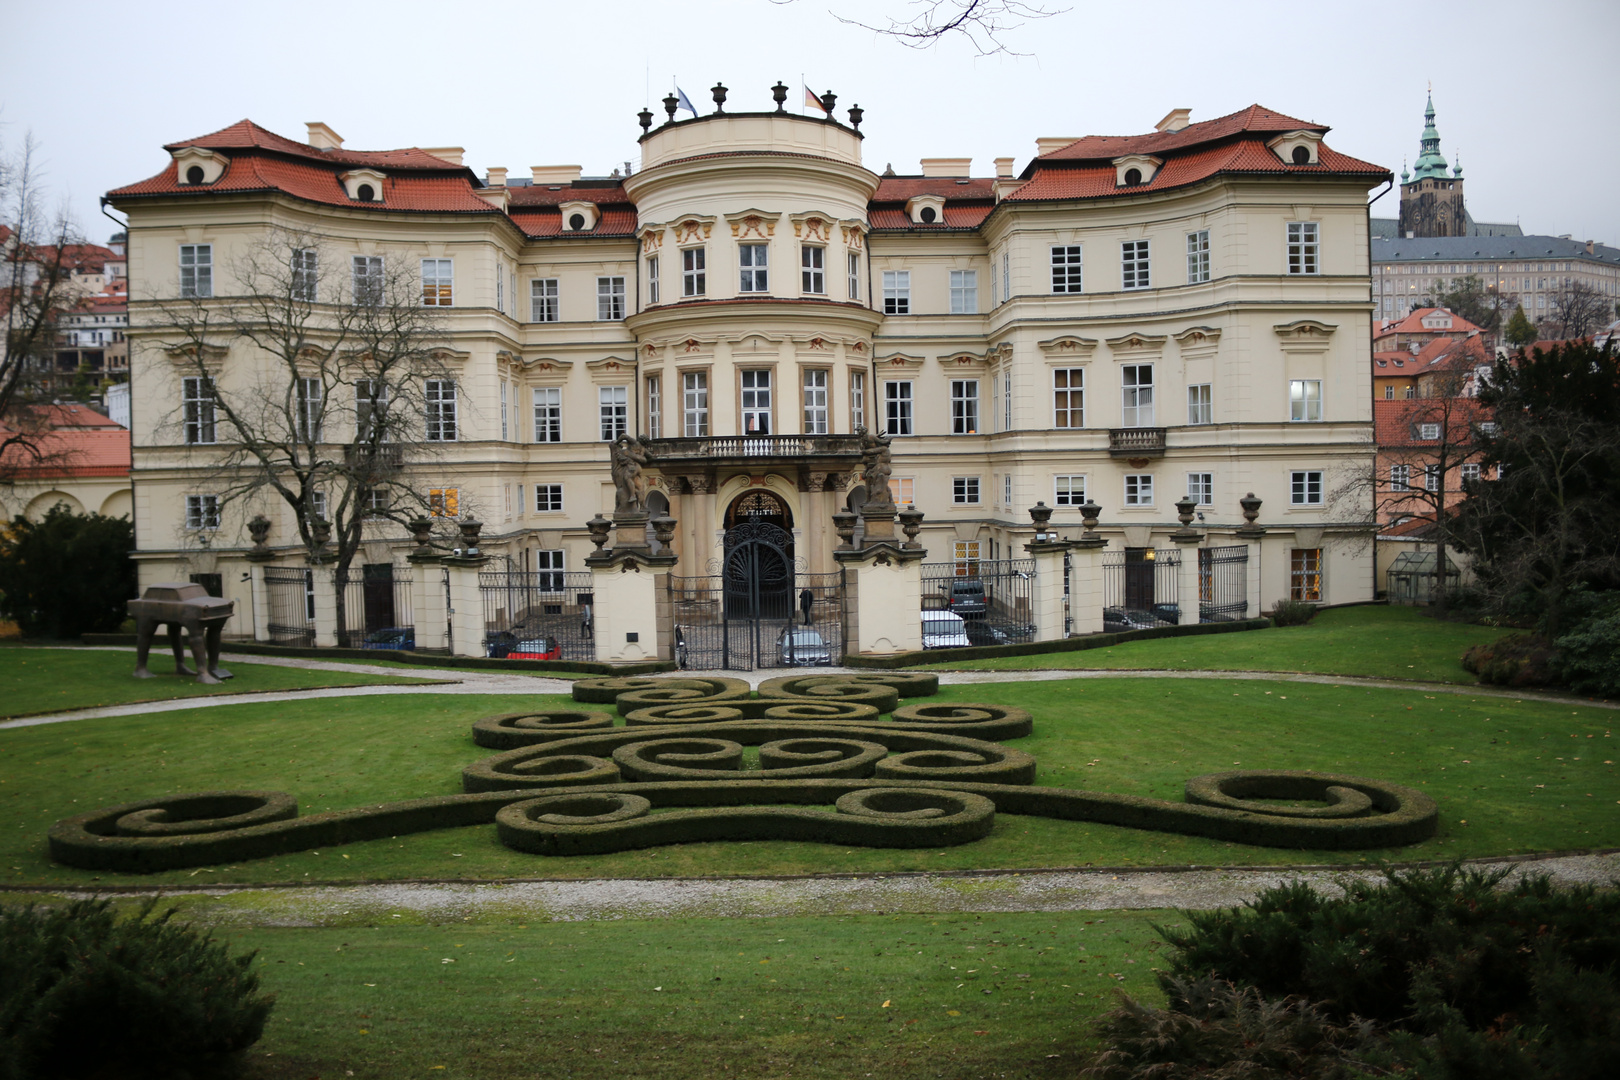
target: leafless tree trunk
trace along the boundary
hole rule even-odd
[[[1565,277],[1552,297],[1550,313],[1542,323],[1542,327],[1551,336],[1565,340],[1585,337],[1594,334],[1614,319],[1616,310],[1615,302],[1587,281]]]
[[[968,40],[978,55],[1024,55],[1010,49],[1005,38],[1029,21],[1044,19],[1069,12],[1071,8],[1049,8],[1019,0],[908,0],[909,14],[899,18],[884,16],[881,25],[833,14],[838,21],[890,37],[909,47],[923,49],[951,36],[959,36]],[[779,4],[792,3],[796,0],[771,0]]]

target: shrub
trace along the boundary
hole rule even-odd
[[[1311,621],[1317,612],[1317,606],[1309,602],[1289,600],[1278,600],[1275,605],[1272,614],[1273,623],[1279,627],[1303,625]]]
[[[1612,603],[1606,612],[1599,612],[1581,622],[1569,633],[1557,639],[1556,667],[1565,682],[1579,692],[1609,696],[1620,695],[1620,603]]]
[[[252,972],[253,953],[235,957],[209,936],[172,921],[175,908],[154,916],[155,898],[133,918],[118,919],[106,901],[79,901],[54,910],[31,906],[0,911],[0,1079],[9,1080],[102,1076],[167,1078],[233,1075],[241,1053],[260,1038],[274,998],[258,993],[259,977]]]
[[[137,587],[135,568],[129,556],[134,547],[133,527],[129,519],[76,514],[57,503],[38,524],[17,516],[0,537],[0,613],[16,621],[23,635],[73,639],[86,632],[115,632],[126,618],[126,602],[135,596]]]
[[[1545,638],[1529,633],[1506,635],[1493,642],[1470,647],[1460,660],[1465,669],[1477,675],[1482,683],[1515,687],[1543,687],[1559,682],[1555,646]]]

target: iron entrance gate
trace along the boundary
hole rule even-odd
[[[1002,645],[1033,641],[1036,629],[1033,623],[1031,588],[1035,571],[1034,559],[1012,560],[959,559],[952,561],[922,564],[921,598],[924,648],[970,645]],[[962,621],[941,615],[937,612],[951,612]]]
[[[686,670],[753,670],[764,667],[832,665],[841,661],[844,651],[843,623],[844,593],[842,573],[814,574],[799,573],[787,552],[788,533],[776,525],[750,520],[727,530],[723,558],[711,567],[719,572],[704,577],[669,577],[669,593],[677,665]]]
[[[595,660],[593,613],[594,600],[592,572],[534,571],[484,571],[479,574],[484,613],[486,656],[498,658],[514,655],[529,659]]]
[[[271,643],[306,646],[315,644],[315,599],[313,571],[306,568],[265,566],[262,570],[269,607],[268,632]]]
[[[1104,609],[1104,631],[1112,633],[1177,624],[1180,620],[1180,607],[1178,599],[1178,578],[1181,556],[1180,549],[1127,548],[1121,551],[1104,551],[1103,556]]]
[[[1220,622],[1241,620],[1248,616],[1247,566],[1248,549],[1245,544],[1224,547],[1199,549],[1199,580],[1200,622]]]

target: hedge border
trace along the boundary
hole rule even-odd
[[[994,646],[978,646],[912,651],[883,656],[866,656],[847,654],[843,659],[844,666],[862,669],[891,669],[962,660],[993,659],[997,657],[1034,655],[1083,651],[1140,640],[1260,630],[1272,627],[1270,618],[1257,618],[1230,622],[1169,626],[1117,633],[1104,633],[1053,641]]]

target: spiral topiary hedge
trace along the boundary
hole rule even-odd
[[[463,769],[463,794],[297,817],[293,797],[276,792],[216,791],[130,803],[63,819],[49,831],[50,853],[60,863],[90,869],[145,872],[231,862],[414,832],[495,822],[501,841],[519,850],[548,854],[586,854],[701,840],[792,839],[887,848],[967,843],[989,834],[995,811],[1191,834],[1259,846],[1349,850],[1410,844],[1434,835],[1439,815],[1435,801],[1414,789],[1362,778],[1288,771],[1227,772],[1189,779],[1184,803],[1034,785],[1036,759],[997,741],[1030,735],[1033,721],[1025,710],[988,704],[919,704],[893,708],[899,698],[937,692],[937,675],[887,672],[855,676],[797,675],[766,681],[756,699],[740,679],[628,678],[578,681],[575,701],[616,706],[626,724],[616,728],[608,712],[559,709],[488,717],[474,724],[475,742],[502,751]],[[746,769],[748,747],[757,747],[758,770]],[[890,721],[879,720],[880,701],[894,709]]]

